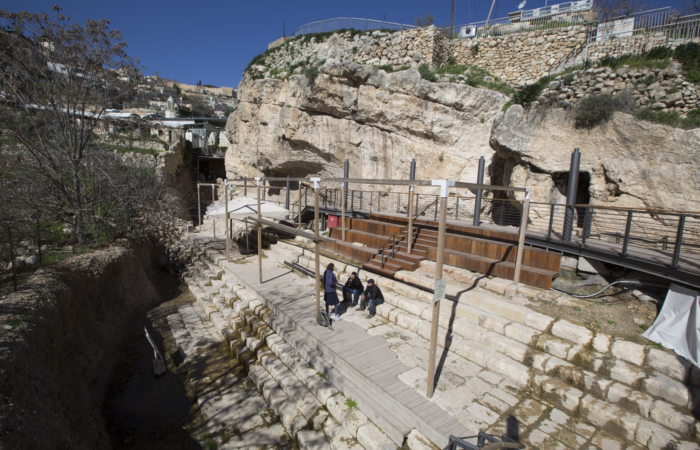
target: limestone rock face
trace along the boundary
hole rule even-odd
[[[554,109],[544,115],[529,113],[517,104],[495,118],[491,136],[491,145],[496,152],[494,159],[495,165],[502,173],[503,185],[525,186],[533,188],[532,201],[565,203],[566,178],[569,169],[571,152],[578,146],[581,153],[581,173],[585,175],[579,179],[579,187],[586,175],[591,178],[588,188],[590,204],[611,206],[694,211],[700,208],[700,175],[697,169],[700,165],[700,129],[684,130],[642,121],[624,113],[616,113],[608,123],[591,129],[576,129],[564,110]],[[564,174],[564,183],[559,176]]]
[[[350,161],[350,177],[408,179],[411,158],[417,158],[417,179],[448,179],[475,182],[479,156],[484,156],[489,163],[494,152],[489,145],[490,126],[508,99],[500,93],[453,83],[431,83],[422,79],[415,69],[388,74],[372,67],[332,59],[322,66],[315,80],[303,75],[292,76],[285,80],[267,79],[242,81],[238,91],[239,107],[228,119],[226,133],[231,144],[226,154],[226,169],[228,178],[244,176],[342,176],[345,158]],[[342,43],[338,42],[331,56],[342,56],[344,49]],[[369,190],[387,188],[379,186],[363,186]]]

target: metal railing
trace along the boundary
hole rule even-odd
[[[373,30],[379,30],[384,29],[401,31],[418,27],[406,24],[369,19],[355,18],[343,18],[341,17],[308,23],[296,29],[291,36],[295,37],[306,34],[313,33],[321,33],[334,31],[342,29],[351,29],[368,31]]]
[[[627,257],[652,259],[675,268],[680,268],[700,273],[700,212],[659,211],[630,208],[619,208],[591,205],[571,205],[530,202],[527,231],[528,236],[536,236],[546,240],[563,242],[566,210],[572,210],[574,219],[571,243],[584,248],[597,248]],[[471,224],[476,214],[480,223],[484,226],[508,227],[515,232],[522,219],[522,202],[517,200],[493,198],[483,198],[480,211],[476,211],[476,197],[468,195],[452,195],[446,199],[448,219],[465,221]],[[408,214],[409,193],[348,190],[346,194],[346,211],[351,212]],[[437,220],[439,198],[437,194],[414,193],[414,211],[420,211],[416,216],[431,220]],[[334,189],[321,190],[321,205],[324,209],[341,211],[341,191]]]
[[[385,263],[388,258],[385,254],[385,248],[389,241],[392,241],[391,250],[391,258],[395,257],[396,243],[395,237],[397,233],[395,232],[380,246],[379,251],[380,256],[381,260],[381,268],[384,268]]]

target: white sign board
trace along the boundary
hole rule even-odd
[[[433,300],[435,304],[445,298],[446,290],[447,278],[442,278],[442,279],[435,281],[434,296]]]
[[[634,27],[634,18],[627,19],[599,24],[597,28],[597,32],[596,41],[602,41],[614,38],[619,38],[630,37],[633,35]]]

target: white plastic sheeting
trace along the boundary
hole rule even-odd
[[[685,358],[696,367],[700,367],[700,293],[672,283],[667,294],[665,301],[659,314],[654,323],[642,336],[673,350],[679,355]]]
[[[235,199],[230,201],[228,206],[230,219],[242,220],[247,217],[257,215],[257,199],[253,198],[244,197]],[[265,218],[280,220],[284,220],[289,213],[287,209],[281,207],[273,203],[261,201],[261,216]],[[225,216],[225,204],[221,203],[207,207],[207,213],[208,217],[219,220],[223,220]]]

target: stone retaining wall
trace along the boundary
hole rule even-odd
[[[569,75],[556,77],[543,92],[540,101],[552,100],[557,101],[566,101],[573,103],[586,96],[601,93],[618,95],[625,91],[629,92],[637,105],[650,107],[658,111],[677,111],[683,116],[693,109],[698,107],[698,96],[700,92],[697,85],[687,82],[680,71],[680,64],[675,63],[668,69],[653,69],[637,70],[624,66],[614,71],[609,68],[602,68],[574,71]]]

